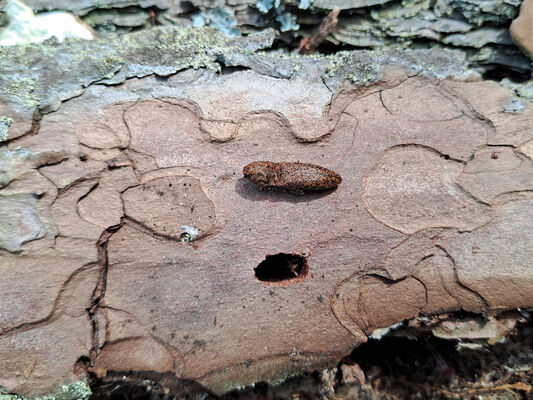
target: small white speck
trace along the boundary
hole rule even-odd
[[[183,231],[189,234],[193,240],[198,236],[198,229],[185,225],[181,227]]]

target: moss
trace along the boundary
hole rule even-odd
[[[75,382],[68,385],[62,385],[55,394],[53,394],[37,397],[27,397],[16,395],[4,394],[0,394],[0,400],[27,400],[31,399],[38,400],[87,400],[92,393],[89,387],[86,383],[82,382]]]

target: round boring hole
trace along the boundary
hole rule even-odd
[[[185,232],[183,232],[180,236],[180,241],[183,243],[187,243],[191,241],[192,239],[191,235],[189,233]]]
[[[276,283],[291,281],[300,280],[307,275],[309,269],[305,257],[295,254],[279,253],[275,255],[269,255],[254,269],[256,278],[260,281],[265,282],[278,282]]]

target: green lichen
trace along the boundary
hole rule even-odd
[[[92,393],[89,387],[86,383],[82,382],[76,382],[69,385],[65,385],[61,386],[59,393],[55,396],[55,400],[84,400],[89,398]]]
[[[414,17],[422,13],[430,8],[432,3],[430,0],[403,0],[401,3],[392,5],[393,6],[370,10],[370,16],[381,24],[387,21],[391,20]],[[373,30],[377,30],[375,26]]]
[[[422,72],[440,78],[451,76],[460,76],[466,72],[466,64],[458,52],[431,50],[376,50],[372,51],[342,52],[327,57],[328,65],[326,72],[329,77],[335,77],[339,79],[348,79],[356,83],[366,84],[381,79],[383,67],[389,65],[394,65],[414,73]]]
[[[353,53],[344,51],[328,57],[329,63],[326,72],[329,77],[337,76],[347,78],[353,82],[362,83],[366,83],[377,80],[381,77],[381,68],[375,61],[374,55],[378,54],[378,52],[360,52],[357,56]]]
[[[14,121],[10,118],[4,116],[0,116],[0,143],[7,140],[9,127],[10,127],[13,122]]]
[[[146,31],[129,33],[121,36],[113,36],[113,40],[105,36],[93,41],[68,40],[63,43],[51,42],[20,46],[10,46],[10,52],[0,48],[0,70],[5,72],[0,77],[0,97],[5,97],[14,107],[38,107],[46,113],[56,110],[64,100],[95,82],[107,84],[119,84],[130,78],[152,75],[168,76],[188,68],[198,69],[205,68],[216,71],[221,69],[221,62],[234,66],[247,66],[261,74],[286,79],[306,73],[309,59],[314,60],[321,65],[328,63],[327,74],[338,79],[349,79],[354,82],[365,83],[380,79],[385,57],[390,63],[405,65],[410,68],[409,64],[420,64],[415,55],[406,61],[402,54],[385,56],[378,51],[342,52],[326,57],[315,55],[306,57],[259,52],[257,43],[248,43],[247,38],[230,38],[211,28],[180,29],[175,27],[158,27]],[[438,70],[438,64],[430,61],[426,67]],[[452,61],[445,57],[443,66]],[[41,65],[47,68],[35,68]],[[264,46],[269,46],[266,40]]]
[[[295,63],[291,63],[292,70],[293,72],[297,72],[301,70],[301,66],[299,64]]]
[[[0,97],[4,97],[15,106],[23,108],[35,108],[51,102],[55,97],[64,100],[61,85],[76,85],[82,88],[98,81],[112,80],[108,83],[118,83],[135,76],[141,77],[160,72],[165,76],[187,68],[202,68],[219,69],[220,65],[215,61],[219,55],[242,51],[238,41],[233,41],[213,29],[181,29],[173,27],[160,27],[147,31],[135,32],[110,39],[104,36],[98,40],[92,41],[68,40],[62,43],[54,41],[16,46],[9,46],[8,50],[0,47],[0,70],[4,71],[0,79]],[[31,68],[43,63],[43,59],[47,59],[46,68]]]
[[[32,108],[40,104],[41,98],[38,94],[40,90],[38,82],[33,78],[16,74],[8,81],[4,85],[0,85],[0,92],[14,102],[20,104],[25,108]]]
[[[75,382],[68,385],[62,385],[55,394],[53,394],[37,397],[28,397],[16,395],[8,394],[0,394],[0,400],[69,400],[87,400],[92,393],[89,387],[86,383],[82,382]]]
[[[526,99],[531,102],[533,102],[533,81],[529,81],[520,85],[519,86],[516,91],[517,94],[521,97]]]
[[[328,76],[332,77],[336,75],[349,59],[351,58],[349,53],[341,51],[336,54],[337,55],[331,56],[329,58],[329,62],[326,73],[327,71]]]
[[[72,61],[75,62],[79,62],[83,61],[89,57],[89,53],[84,49],[79,49],[79,51],[75,52],[72,57]]]
[[[491,23],[504,24],[508,21],[515,18],[518,14],[519,10],[518,4],[509,4],[510,2],[503,1],[483,0],[438,0],[435,7],[435,12],[438,17],[444,16],[451,17],[461,14],[469,22],[480,26],[486,23]]]
[[[113,55],[109,55],[99,60],[98,67],[98,71],[103,77],[107,79],[111,79],[120,69],[123,62],[122,59]]]

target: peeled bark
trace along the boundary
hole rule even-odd
[[[38,102],[29,104],[4,94],[0,99],[1,112],[13,120],[0,160],[0,273],[0,384],[13,392],[31,394],[47,393],[57,384],[114,373],[169,374],[184,382],[193,381],[216,393],[261,380],[276,381],[292,374],[333,364],[378,329],[420,316],[464,310],[494,317],[504,310],[533,307],[532,235],[533,137],[533,107],[528,103],[520,113],[503,112],[512,94],[497,83],[459,76],[462,65],[446,52],[347,53],[331,58],[274,58],[255,53],[254,37],[214,52],[207,45],[205,68],[193,69],[188,55],[170,46],[156,48],[160,59],[135,60],[136,53],[122,53],[121,67],[110,76],[87,65],[83,71],[67,63],[61,85],[43,72]],[[335,191],[309,193],[263,190],[242,178],[242,168],[253,161],[302,162],[321,165],[339,174],[343,181]],[[226,56],[221,74],[216,72],[217,54]],[[159,61],[176,67],[162,77]],[[38,66],[43,71],[55,60],[40,58]],[[80,77],[90,83],[72,91]]]

